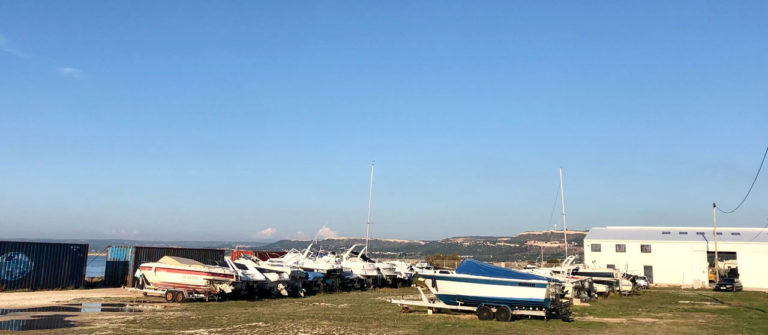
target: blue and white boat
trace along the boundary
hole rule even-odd
[[[476,307],[484,305],[491,306],[505,306],[511,309],[559,310],[561,307],[562,285],[560,281],[554,278],[534,274],[500,267],[470,259],[464,259],[455,271],[441,270],[420,274],[430,291],[440,300],[447,305]]]

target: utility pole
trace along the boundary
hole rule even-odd
[[[565,252],[565,257],[567,260],[568,254],[568,248],[567,231],[566,218],[564,200],[563,185],[562,172],[562,168],[559,169],[560,183],[561,202],[562,208],[562,216],[564,232]]]
[[[717,233],[716,210],[716,203],[713,202],[713,227],[714,245],[715,255],[714,253],[715,275],[715,283],[719,282],[720,277],[719,272],[718,249],[717,244]]]

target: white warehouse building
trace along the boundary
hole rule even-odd
[[[628,273],[646,275],[653,284],[663,284],[678,285],[697,288],[707,287],[711,278],[710,264],[714,265],[714,255],[715,247],[713,227],[644,227],[610,226],[591,229],[584,239],[584,260],[585,266],[615,268]],[[745,289],[768,289],[768,229],[758,228],[736,228],[724,227],[717,229],[717,244],[720,273],[738,274]]]

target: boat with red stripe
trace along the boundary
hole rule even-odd
[[[166,290],[176,290],[183,292],[209,294],[229,293],[233,288],[233,283],[237,281],[237,276],[231,268],[204,264],[187,258],[168,256],[164,256],[159,261],[141,264],[136,275],[139,279],[139,288],[143,289]]]

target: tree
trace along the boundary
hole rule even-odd
[[[433,254],[426,257],[427,262],[431,265],[437,267],[446,267],[455,268],[461,262],[461,257],[454,253],[455,254]]]

